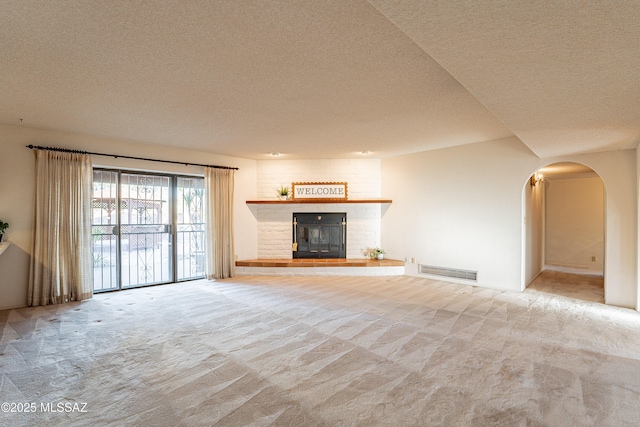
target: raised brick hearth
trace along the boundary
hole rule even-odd
[[[236,275],[318,275],[322,276],[337,275],[370,276],[403,275],[405,270],[405,261],[387,259],[383,260],[355,259],[264,259],[244,260],[236,262]]]

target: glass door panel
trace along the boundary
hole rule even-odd
[[[205,249],[204,242],[205,231],[204,212],[205,195],[204,188],[204,178],[193,178],[177,177],[176,220],[176,245],[177,267],[177,280],[185,280],[204,276]]]
[[[93,174],[92,222],[93,287],[95,292],[119,289],[118,260],[118,240],[117,236],[118,214],[118,173],[114,171],[100,171],[96,170]]]
[[[122,209],[121,213],[120,246],[121,256],[122,288],[170,282],[172,278],[171,234],[170,189],[170,178],[166,176],[146,175],[121,173],[121,199]]]

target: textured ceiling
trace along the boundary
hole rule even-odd
[[[640,140],[640,12],[640,2],[631,0],[565,0],[558,2],[515,0],[473,2],[409,0],[370,0],[377,8],[440,64],[491,111],[539,157],[635,148]]]
[[[366,149],[381,157],[517,136],[540,157],[573,153],[635,148],[640,136],[640,25],[640,2],[564,2],[537,8],[530,2],[328,1],[238,1],[114,2],[27,0],[3,0],[0,4],[0,120],[4,123],[190,148],[226,155],[259,159],[276,150],[287,158],[349,158]]]

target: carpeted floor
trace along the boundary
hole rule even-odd
[[[87,302],[0,312],[0,402],[4,402],[0,416],[0,425],[23,426],[151,425],[166,426],[316,426],[415,426],[607,426],[640,425],[640,313],[551,293],[560,280],[557,274],[544,274],[524,293],[504,292],[404,276],[388,277],[244,277],[218,282],[199,281],[99,295]]]

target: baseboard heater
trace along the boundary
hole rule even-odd
[[[422,263],[419,267],[419,273],[454,278],[477,281],[477,271],[464,270],[434,266],[422,265]]]

